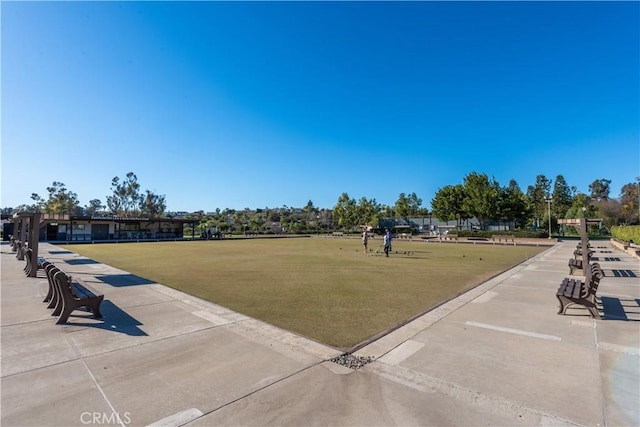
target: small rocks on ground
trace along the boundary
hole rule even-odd
[[[347,353],[330,359],[330,361],[354,370],[358,369],[374,360],[374,357],[368,356],[366,357],[356,356]]]

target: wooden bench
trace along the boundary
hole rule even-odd
[[[79,279],[72,280],[71,276],[67,275],[64,271],[58,269],[53,275],[53,293],[52,300],[55,300],[55,306],[52,315],[59,316],[56,324],[65,324],[72,312],[78,308],[85,307],[91,310],[95,319],[100,319],[103,317],[100,311],[100,305],[103,300],[104,295]]]
[[[25,257],[26,259],[26,265],[24,269],[25,275],[31,278],[34,268],[37,275],[37,270],[42,270],[43,268],[44,258],[40,257],[36,258],[35,254],[31,248],[27,248]]]
[[[592,318],[602,319],[597,308],[596,294],[600,279],[604,276],[599,265],[589,265],[586,270],[585,281],[571,278],[565,278],[558,289],[556,295],[560,304],[558,314],[565,314],[567,309],[572,305],[577,304],[581,305],[587,308]]]
[[[440,240],[449,240],[458,241],[458,234],[452,233],[448,233],[440,236]]]
[[[577,259],[581,259],[583,255],[583,253],[581,249],[577,249],[573,252],[574,256],[574,259],[579,260]],[[588,259],[590,260],[595,251],[591,250],[590,249],[587,253]]]
[[[49,304],[46,308],[54,308],[56,304],[57,300],[57,292],[54,292],[55,285],[53,277],[56,272],[61,271],[54,264],[47,261],[45,261],[44,269],[48,282],[48,290],[47,294],[43,300],[43,302],[48,302]],[[54,295],[56,299],[54,302]]]
[[[492,235],[492,240],[495,245],[496,239],[499,243],[500,242],[504,241],[506,244],[509,240],[510,241],[515,244],[515,237],[512,235]]]
[[[569,275],[573,275],[575,270],[582,270],[583,268],[583,263],[582,259],[571,258],[568,262],[569,270],[570,268]]]
[[[16,249],[16,258],[21,261],[24,260],[27,248],[27,245],[22,242],[23,241],[17,240],[15,241]]]

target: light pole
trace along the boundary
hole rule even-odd
[[[548,205],[548,228],[549,230],[548,235],[548,239],[551,239],[551,215],[550,206],[553,199],[551,198],[546,198],[545,201]]]

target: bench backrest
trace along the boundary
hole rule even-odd
[[[589,264],[585,272],[585,285],[583,291],[583,298],[592,295],[596,294],[599,283],[602,276],[602,271],[599,266],[595,267],[593,265]]]
[[[51,287],[54,288],[55,284],[53,277],[60,269],[53,264],[51,263],[47,265],[46,265],[44,269],[48,280]]]
[[[59,293],[60,297],[67,300],[75,298],[71,291],[70,283],[72,279],[66,273],[59,269],[53,276],[55,286]]]

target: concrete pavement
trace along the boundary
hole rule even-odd
[[[340,351],[221,307],[45,243],[40,245],[40,254],[105,293],[102,322],[76,311],[67,325],[58,326],[42,302],[47,288],[46,278],[26,278],[22,271],[25,262],[17,261],[7,245],[1,245],[1,426],[163,425],[170,426],[328,425],[351,426],[423,425],[427,426],[536,425],[640,426],[640,264],[637,258],[612,247],[608,241],[592,241],[605,274],[598,291],[606,319],[592,320],[583,308],[569,309],[567,316],[557,315],[558,305],[555,292],[568,271],[567,263],[577,242],[562,242],[357,351],[356,356],[376,358],[358,371],[330,362]]]

